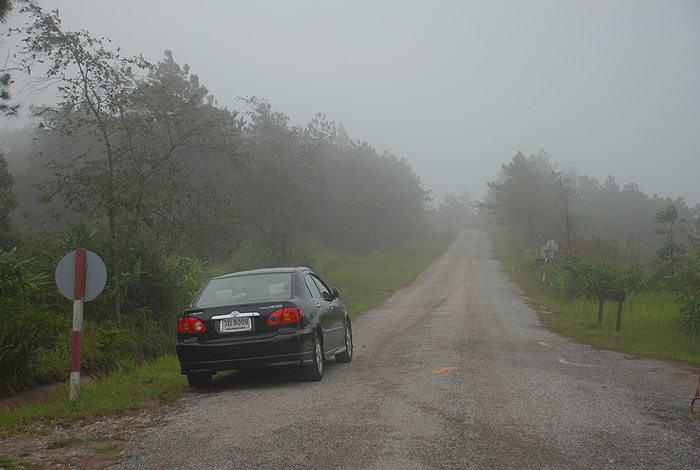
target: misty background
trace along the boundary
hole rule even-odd
[[[256,97],[268,100],[274,110],[287,114],[292,125],[305,126],[318,112],[346,129],[350,137],[407,160],[437,204],[446,193],[470,191],[478,200],[486,194],[488,181],[495,180],[502,166],[518,153],[537,154],[542,148],[560,169],[570,167],[601,182],[612,174],[620,185],[636,182],[642,192],[673,198],[683,197],[690,208],[700,202],[700,87],[700,3],[693,1],[492,1],[486,2],[434,1],[207,1],[203,2],[161,1],[46,0],[38,3],[46,10],[59,9],[64,29],[87,30],[92,36],[110,38],[126,56],[140,54],[153,63],[162,59],[165,50],[171,50],[176,62],[189,65],[221,107],[244,110],[240,97]],[[45,96],[23,97],[16,88],[12,91],[25,107],[51,100]],[[13,14],[8,25],[16,26],[17,15]]]

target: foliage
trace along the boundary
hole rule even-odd
[[[242,116],[218,106],[187,65],[179,66],[167,50],[163,61],[153,65],[139,57],[123,58],[86,33],[62,30],[57,12],[47,14],[36,5],[23,9],[31,14],[34,24],[15,33],[25,35],[24,70],[39,70],[40,59],[50,66],[42,80],[60,79],[63,100],[59,105],[40,108],[35,155],[50,170],[24,175],[22,180],[43,190],[42,200],[56,216],[76,223],[83,222],[107,235],[109,251],[105,255],[111,279],[121,274],[120,248],[128,239],[156,250],[213,259],[246,240],[266,246],[273,264],[312,263],[300,247],[309,240],[357,253],[386,248],[405,241],[425,227],[425,203],[430,198],[406,160],[386,152],[380,153],[364,142],[352,142],[343,129],[318,114],[307,127],[291,126],[288,117],[263,100],[252,97],[243,101],[251,109]],[[36,224],[36,210],[23,191],[21,212],[33,217],[23,222]],[[75,75],[72,65],[85,64],[85,73]]]
[[[628,295],[623,306],[621,330],[615,332],[617,305],[610,301],[603,307],[612,313],[604,314],[602,326],[598,324],[599,299],[582,296],[569,298],[556,294],[550,286],[541,284],[541,273],[518,269],[518,252],[498,233],[493,239],[496,257],[507,269],[511,279],[517,282],[527,295],[527,302],[538,311],[540,320],[545,327],[568,337],[604,348],[641,356],[681,360],[696,364],[700,361],[700,335],[689,336],[679,323],[679,306],[674,302],[675,295],[665,292],[646,290]],[[548,267],[547,276],[550,277],[551,263]]]
[[[65,377],[70,363],[70,304],[47,279],[54,270],[58,259],[76,246],[85,246],[99,253],[103,248],[99,233],[93,232],[81,224],[73,227],[61,242],[44,239],[25,239],[27,246],[22,250],[41,254],[36,258],[19,259],[16,250],[0,253],[0,296],[4,301],[0,314],[3,325],[8,325],[8,334],[2,333],[3,353],[0,368],[10,376],[2,378],[6,393]],[[150,267],[150,272],[139,271],[138,252],[132,253],[136,258],[138,275],[121,287],[125,315],[120,318],[115,317],[109,304],[113,301],[109,290],[85,305],[83,337],[82,371],[87,374],[102,375],[128,363],[153,360],[163,354],[172,353],[175,340],[174,321],[180,310],[189,302],[203,282],[198,260],[191,258],[172,256],[163,259],[144,250],[143,256]],[[7,355],[8,346],[13,351],[18,351],[18,355]],[[46,325],[39,333],[35,333],[37,325]],[[15,325],[21,318],[25,323]],[[20,316],[16,312],[28,312]]]
[[[35,359],[41,351],[52,347],[56,338],[57,329],[62,325],[60,316],[51,311],[42,300],[46,298],[44,294],[48,275],[35,271],[32,265],[34,259],[19,259],[16,248],[7,252],[0,250],[0,324],[2,328],[0,332],[0,396],[16,390],[35,385],[34,378],[29,372]]]
[[[681,316],[681,323],[688,332],[695,336],[700,337],[700,243],[699,245],[700,238],[691,237],[690,240],[694,247],[692,254],[678,271],[666,279],[669,290],[677,295],[676,302],[678,303]]]
[[[478,205],[471,192],[466,191],[461,196],[453,192],[444,196],[443,201],[439,205],[437,211],[437,223],[444,227],[457,228],[464,228],[474,221],[477,215]]]
[[[274,264],[312,262],[299,248],[299,241],[313,240],[351,252],[365,253],[404,242],[419,231],[425,222],[425,203],[428,199],[427,192],[422,189],[419,179],[406,160],[386,152],[380,154],[365,142],[352,142],[343,129],[318,114],[306,128],[290,126],[288,116],[273,110],[270,104],[263,100],[252,98],[245,102],[251,107],[243,136],[243,150],[251,159],[251,165],[238,175],[237,186],[243,196],[237,203],[252,221],[240,224],[250,240],[261,243],[268,248]]]
[[[91,321],[85,321],[84,328],[82,351],[81,370],[85,374],[93,376],[105,376],[118,369],[129,367],[133,364],[152,362],[162,355],[174,353],[175,336],[172,324],[165,324],[144,316],[124,321],[119,325],[114,322],[105,321],[98,323]]]
[[[33,291],[38,289],[46,284],[48,275],[32,271],[29,266],[33,259],[18,260],[17,255],[17,249],[14,248],[8,252],[0,250],[0,297],[21,297],[25,298]]]
[[[526,250],[521,250],[519,261],[520,266],[524,269],[531,272],[537,268],[537,261],[542,259],[540,254],[537,250],[531,249]]]
[[[541,232],[546,221],[544,215],[555,199],[556,190],[555,179],[557,175],[545,152],[541,151],[538,155],[531,155],[528,159],[519,151],[509,164],[503,165],[499,176],[499,180],[488,183],[489,190],[487,206],[490,210],[496,224],[508,227],[514,234],[518,234],[529,242],[534,242]]]
[[[41,349],[52,347],[56,332],[61,323],[59,319],[50,312],[41,306],[36,306],[24,299],[0,297],[0,321],[3,326],[0,336],[0,397],[13,391],[35,385],[28,371]]]
[[[0,237],[1,237],[3,233],[7,233],[11,228],[10,214],[17,207],[18,203],[16,196],[13,190],[14,182],[13,175],[9,172],[7,163],[5,159],[4,155],[0,154]],[[4,247],[0,244],[0,248]]]
[[[0,397],[19,390],[37,385],[31,372],[34,362],[42,351],[52,348],[55,344],[58,332],[63,324],[62,319],[49,310],[43,305],[35,305],[25,298],[0,296],[0,322],[3,326],[0,332]]]
[[[179,373],[179,364],[177,358],[173,353],[161,357],[152,363],[119,368],[107,378],[90,383],[83,383],[77,400],[70,400],[67,385],[48,402],[32,404],[12,411],[0,411],[0,435],[6,434],[22,426],[37,426],[49,422],[58,425],[71,423],[76,421],[122,415],[126,410],[138,408],[144,400],[156,399],[162,403],[166,403],[189,391],[186,380]]]
[[[582,224],[584,217],[576,208],[581,199],[579,191],[574,182],[572,176],[565,176],[562,174],[557,174],[555,179],[556,195],[553,204],[554,210],[551,224],[553,229],[556,234],[558,239],[562,240],[562,244],[563,248],[568,250],[573,249],[576,242],[576,236],[582,229]]]
[[[602,258],[585,258],[572,251],[569,251],[559,255],[549,263],[548,273],[549,283],[555,295],[565,298],[571,299],[579,297],[586,297],[592,299],[597,298],[599,289],[604,288],[618,290],[623,290],[630,294],[642,292],[646,286],[646,278],[640,265],[615,265],[612,261]]]
[[[497,179],[488,183],[489,188],[483,206],[489,211],[494,223],[507,229],[509,235],[527,247],[540,246],[541,240],[556,239],[564,249],[569,249],[592,255],[607,257],[618,263],[640,263],[649,268],[653,266],[658,255],[668,260],[658,265],[661,270],[660,276],[667,275],[671,252],[675,258],[683,246],[674,238],[675,245],[668,245],[669,228],[680,233],[680,226],[667,222],[661,230],[654,225],[661,223],[655,216],[666,212],[673,205],[677,211],[677,220],[691,220],[693,214],[681,197],[675,200],[656,195],[650,197],[643,193],[635,182],[621,186],[611,174],[602,184],[592,177],[577,174],[570,168],[558,171],[545,152],[541,151],[526,158],[520,151],[507,165],[503,165]]]
[[[10,73],[2,73],[0,76],[0,115],[7,117],[15,117],[19,108],[19,104],[10,104],[11,97],[10,92],[10,86],[12,83],[12,79]]]
[[[43,80],[57,80],[61,101],[57,106],[45,106],[35,115],[40,121],[40,135],[49,142],[52,137],[64,143],[60,157],[46,163],[53,173],[49,180],[38,183],[44,203],[62,202],[80,219],[105,236],[107,251],[103,255],[108,267],[110,283],[107,293],[118,319],[129,289],[134,287],[148,270],[141,268],[141,259],[134,252],[150,257],[161,257],[174,248],[205,247],[208,235],[229,219],[227,194],[220,195],[198,169],[205,168],[225,176],[236,167],[236,142],[240,135],[240,126],[233,113],[213,107],[213,99],[186,67],[179,68],[168,51],[164,61],[154,66],[139,57],[122,58],[117,51],[108,50],[103,40],[90,37],[86,31],[65,31],[56,11],[48,14],[33,2],[21,8],[32,20],[27,27],[15,32],[25,35],[21,69],[29,73],[43,63],[46,67]],[[202,155],[209,160],[202,165]]]
[[[0,3],[0,23],[4,23],[6,22],[10,12],[11,12],[13,6],[11,0],[1,0]]]
[[[656,233],[664,236],[664,242],[661,247],[657,252],[656,264],[660,275],[668,274],[673,275],[676,271],[677,267],[683,264],[683,258],[686,252],[686,247],[677,242],[677,234],[683,230],[684,219],[678,220],[678,209],[672,204],[663,210],[659,210],[656,214],[656,223],[662,227],[655,230]]]

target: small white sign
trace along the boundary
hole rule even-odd
[[[551,259],[553,258],[555,253],[559,248],[558,243],[554,240],[549,240],[546,244],[542,246],[541,250],[541,254],[544,258]]]

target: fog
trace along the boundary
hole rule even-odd
[[[602,181],[612,174],[620,185],[633,182],[646,194],[685,198],[690,207],[700,202],[700,4],[696,1],[651,1],[629,0],[572,2],[550,1],[264,1],[210,0],[196,3],[179,0],[119,1],[50,0],[38,2],[47,10],[59,9],[65,29],[85,29],[96,37],[108,37],[128,55],[141,54],[153,63],[162,59],[164,50],[171,50],[177,63],[188,64],[221,106],[243,111],[246,107],[236,98],[254,96],[268,100],[275,110],[288,114],[293,125],[305,126],[317,112],[344,126],[352,139],[365,141],[377,149],[406,158],[438,203],[446,193],[468,191],[480,199],[503,165],[521,150],[526,156],[544,148],[553,162]],[[12,14],[9,26],[17,26],[18,15]]]

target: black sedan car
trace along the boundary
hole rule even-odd
[[[324,371],[324,361],[334,356],[337,362],[351,362],[353,353],[353,342],[350,318],[339,298],[338,288],[330,288],[310,269],[302,267],[261,269],[220,275],[209,280],[196,295],[189,308],[182,312],[178,320],[178,339],[176,347],[182,374],[186,374],[190,385],[196,388],[207,387],[213,374],[220,371],[264,367],[301,367],[305,380],[320,381]]]

